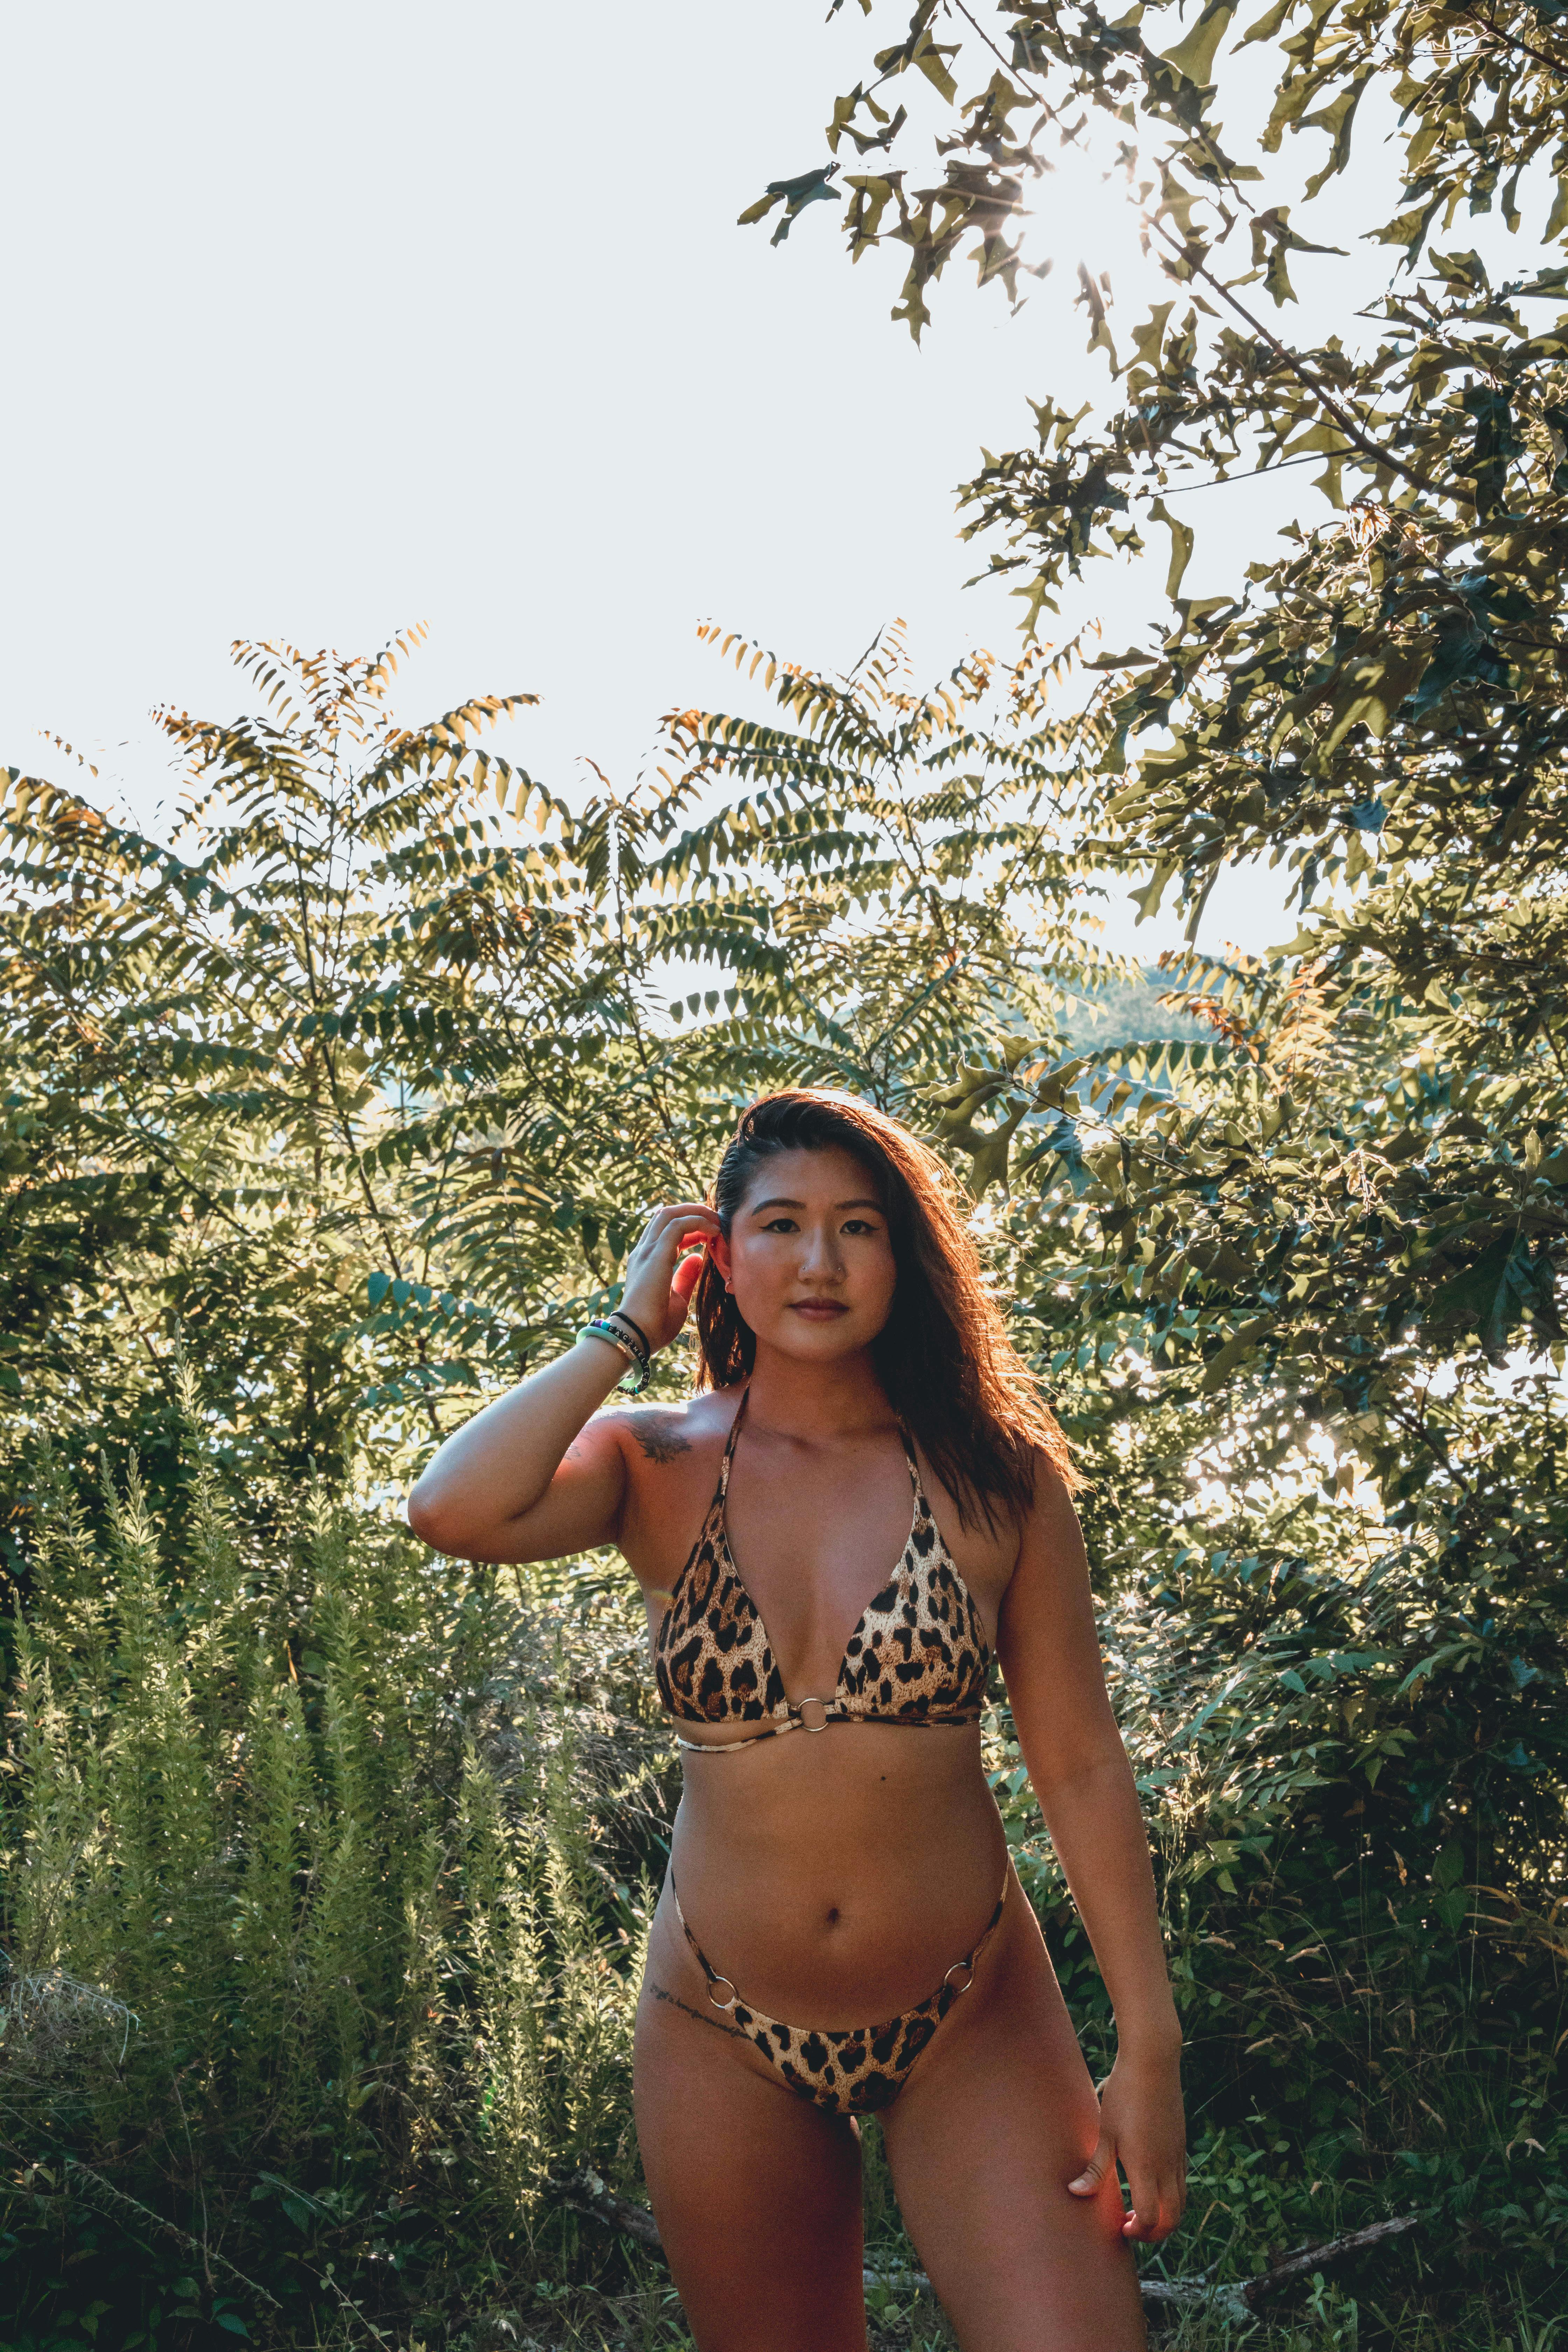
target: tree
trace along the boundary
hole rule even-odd
[[[1552,1897],[1563,1846],[1562,1422],[1546,1397],[1494,1398],[1460,1285],[1494,1244],[1450,1234],[1439,1275],[1414,1239],[1436,1203],[1487,1191],[1496,1224],[1555,1197],[1553,1152],[1509,1174],[1421,1038],[1421,1016],[1308,964],[1173,975],[1166,1005],[1085,937],[1084,918],[1125,854],[1084,826],[1100,789],[1044,654],[1005,670],[976,656],[924,692],[889,638],[848,677],[825,677],[733,637],[720,642],[772,699],[772,717],[672,711],[645,777],[573,813],[468,738],[496,701],[405,731],[384,711],[387,663],[246,651],[271,712],[222,727],[172,721],[203,782],[177,843],[155,845],[53,787],[12,785],[8,919],[12,1118],[36,1139],[6,1201],[17,1298],[6,1427],[30,1738],[16,1790],[27,1837],[55,1820],[51,1756],[91,1778],[83,1739],[142,1755],[149,1737],[136,1675],[106,1659],[102,1605],[59,1624],[45,1526],[64,1483],[93,1539],[119,1557],[127,1518],[90,1474],[146,1469],[138,1546],[198,1563],[137,1604],[179,1668],[162,1676],[222,1744],[262,1694],[321,1676],[316,1585],[300,1548],[300,1497],[309,1466],[363,1507],[405,1477],[440,1423],[606,1300],[645,1202],[704,1179],[741,1099],[785,1079],[849,1086],[921,1125],[969,1177],[983,1244],[1091,1473],[1090,1528],[1113,1675],[1161,1835],[1163,1880],[1216,2197],[1252,2171],[1255,2101],[1269,2115],[1270,2233],[1310,2236],[1383,2210],[1412,2164],[1454,2207],[1472,2193],[1519,2264],[1550,2261],[1563,2216],[1478,2134],[1477,2105],[1513,2099],[1524,2140],[1551,2147]],[[1100,2002],[998,1712],[989,1751],[1022,1867],[1089,2032]],[[102,1976],[102,1905],[146,1840],[121,1773],[94,1865],[95,1904],[54,1958]],[[233,1960],[192,1917],[185,1973],[219,2039]],[[190,1851],[245,1870],[248,1836],[221,1776]],[[181,1466],[198,1437],[236,1511],[226,1549]],[[459,1621],[441,1706],[468,1710],[480,1688]],[[98,1694],[72,1732],[38,1676],[41,1641],[56,1679]],[[1328,1942],[1347,1975],[1306,1986],[1285,1960]],[[1370,2019],[1389,2068],[1374,2095],[1357,2073]],[[605,1826],[636,1856],[649,1834],[635,1807]],[[270,1649],[242,1674],[237,1634],[254,1622]],[[1325,1511],[1319,1484],[1352,1485],[1355,1508]],[[1407,1301],[1398,1340],[1378,1323],[1386,1297]],[[212,2128],[230,2128],[219,2070]]]
[[[1528,1946],[1565,1873],[1563,1286],[1568,1247],[1564,580],[1568,573],[1568,269],[1535,266],[1494,287],[1475,253],[1434,250],[1462,203],[1517,223],[1549,168],[1543,236],[1568,225],[1567,56],[1556,7],[1272,6],[1240,38],[1278,43],[1279,73],[1262,149],[1314,128],[1331,142],[1301,208],[1258,207],[1217,114],[1227,0],[1194,12],[1005,4],[993,15],[926,0],[831,114],[826,163],[769,190],[743,218],[793,218],[841,189],[851,256],[888,241],[910,254],[898,318],[921,333],[932,285],[961,248],[1016,301],[1031,256],[1015,231],[1028,190],[1089,120],[1113,127],[1170,286],[1142,322],[1113,339],[1104,288],[1083,269],[1079,295],[1111,374],[1106,407],[1086,423],[1043,386],[1033,444],[990,458],[961,494],[994,571],[1018,577],[1031,628],[1089,560],[1140,551],[1150,521],[1169,530],[1171,621],[1144,647],[1102,657],[1070,751],[1083,852],[1138,880],[1144,914],[1173,889],[1195,925],[1223,865],[1261,856],[1290,875],[1299,933],[1273,963],[1187,954],[1168,959],[1172,999],[1212,1025],[1215,1056],[1130,1060],[1113,1092],[1026,1068],[991,1079],[996,1138],[1010,1130],[1010,1276],[1098,1473],[1093,1529],[1106,1593],[1165,1797],[1184,1786],[1185,1864],[1220,1936],[1229,1884],[1245,1963],[1211,1943],[1193,1958],[1236,2019],[1228,2113],[1311,2114],[1318,2089],[1290,2058],[1289,2001],[1260,2021],[1260,1937],[1310,1924],[1378,2010],[1405,1965],[1365,1904],[1370,1886],[1433,1967],[1444,1917],[1500,1887]],[[1257,307],[1290,302],[1289,255],[1311,251],[1311,201],[1348,161],[1358,104],[1382,86],[1403,120],[1405,178],[1394,215],[1369,233],[1390,248],[1390,281],[1356,341],[1296,344]],[[1219,597],[1183,595],[1195,529],[1164,502],[1177,488],[1298,461],[1310,452],[1331,513]],[[1419,2107],[1389,2096],[1352,2121],[1366,2147],[1419,2139]],[[921,81],[940,119],[929,172],[895,163],[918,134],[897,92]],[[1529,2027],[1530,2010],[1481,2027],[1497,2051]],[[1394,2021],[1379,2062],[1411,2078]],[[1532,2075],[1532,2112],[1551,2100],[1552,2063]],[[1561,1999],[1538,1979],[1542,2026]]]
[[[104,1424],[156,1465],[173,1444],[175,1337],[224,1412],[230,1466],[252,1480],[360,1465],[386,1475],[440,1427],[440,1403],[516,1370],[608,1300],[628,1238],[653,1199],[701,1189],[738,1105],[762,1086],[804,1076],[905,1103],[971,1035],[998,1037],[1080,965],[1070,908],[1088,874],[1060,845],[1047,666],[1034,656],[1004,676],[976,656],[926,695],[915,691],[895,633],[845,681],[765,658],[782,711],[773,727],[695,711],[670,714],[656,764],[629,792],[604,785],[577,814],[479,740],[530,697],[479,698],[416,729],[395,724],[386,697],[408,637],[370,660],[237,646],[263,714],[223,724],[163,714],[193,788],[167,844],[119,825],[84,796],[10,772],[6,817],[7,1167],[4,1374],[15,1431],[40,1430],[90,1394]],[[1010,983],[1026,945],[1043,978],[1033,996]],[[680,974],[721,984],[668,1000]],[[721,771],[747,787],[714,805]]]

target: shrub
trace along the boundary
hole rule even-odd
[[[629,2042],[647,1907],[642,1883],[664,1804],[630,1654],[635,1630],[606,1595],[557,1576],[553,1592],[431,1559],[386,1519],[319,1486],[304,1489],[287,1538],[260,1540],[224,1502],[188,1413],[184,1512],[154,1519],[133,1475],[89,1513],[76,1488],[77,1439],[37,1454],[33,1601],[19,1617],[9,1760],[0,2090],[8,2162],[0,2299],[16,2315],[7,2344],[202,2342],[210,2327],[270,2343],[312,2342],[330,2321],[350,2341],[451,2324],[498,2284],[569,2267],[575,2242],[547,2189],[552,2175],[584,2163],[630,2183]]]

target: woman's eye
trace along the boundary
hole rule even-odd
[[[787,1217],[782,1216],[770,1221],[764,1227],[763,1231],[772,1233],[788,1233],[796,1230],[795,1221]]]
[[[856,1219],[847,1221],[842,1230],[846,1234],[858,1235],[866,1234],[874,1234],[877,1229],[867,1221]]]

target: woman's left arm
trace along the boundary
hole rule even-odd
[[[1100,2138],[1089,2164],[1068,2186],[1079,2195],[1092,2196],[1120,2160],[1132,2198],[1124,2234],[1156,2243],[1176,2228],[1185,2202],[1185,2133],[1180,2085],[1181,2035],[1164,1958],[1145,1829],[1130,1764],[1107,1696],[1082,1536],[1069,1497],[1053,1470],[1042,1464],[1035,1505],[1023,1532],[1019,1559],[1001,1608],[998,1649],[1023,1756],[1050,1836],[1110,1996],[1118,2032],[1118,2057],[1100,2092]]]

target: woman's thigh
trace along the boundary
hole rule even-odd
[[[634,2073],[636,2118],[643,2167],[664,2248],[700,2352],[865,2352],[860,2150],[854,2126],[816,2108],[784,2088],[753,2049],[708,2001],[706,1983],[674,1925],[667,1898],[656,1921],[637,2026]]]
[[[1070,2196],[1066,2186],[1092,2153],[1098,2136],[1097,2099],[1034,1916],[1015,1881],[999,1931],[979,1963],[972,1990],[956,2003],[882,2122],[886,2147],[903,2220],[965,2352],[1142,2352],[1146,2340],[1133,2256],[1121,2235],[1122,2207],[1119,2184],[1109,2180],[1093,2201]]]

